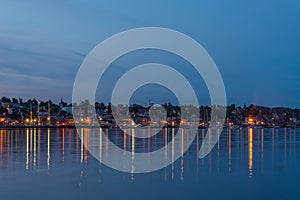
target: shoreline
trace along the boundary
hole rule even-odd
[[[76,126],[74,125],[39,125],[41,126],[35,125],[12,125],[8,126],[0,126],[0,129],[15,129],[34,128],[61,128],[59,129],[68,128],[76,128]],[[293,127],[289,126],[279,126],[273,127],[255,126],[231,126],[233,127],[227,126],[222,127],[225,129],[240,129],[244,128],[263,129],[280,129],[285,128],[296,129],[300,127],[298,126]],[[114,129],[119,129],[119,127],[111,126],[77,126],[77,128],[95,128]],[[162,128],[179,128],[179,126],[166,126]],[[210,127],[199,126],[198,129],[207,129]],[[182,126],[182,128],[188,128],[190,127]],[[125,127],[128,128],[138,128],[136,127]],[[151,128],[159,128],[157,127],[148,127]]]

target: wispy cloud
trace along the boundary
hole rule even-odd
[[[69,81],[62,79],[53,79],[46,77],[26,75],[27,74],[22,74],[10,73],[0,72],[0,95],[5,96],[5,95],[12,96],[16,97],[17,96],[28,98],[32,98],[32,97],[44,99],[45,98],[53,98],[55,99],[60,96],[67,97],[68,100],[70,100],[70,96],[72,89],[72,85]]]

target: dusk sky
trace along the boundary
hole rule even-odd
[[[54,0],[50,1],[40,0],[0,0],[0,96],[46,99],[57,101],[62,97],[67,101],[71,101],[73,84],[78,69],[84,59],[92,49],[102,41],[114,34],[133,28],[150,26],[170,28],[181,32],[193,38],[203,46],[214,60],[220,71],[223,78],[227,94],[228,103],[234,103],[240,105],[252,103],[269,106],[279,106],[300,107],[300,1],[296,0],[281,1],[277,0],[267,1],[256,0],[248,1],[157,1],[115,1]],[[123,61],[122,65],[129,65],[131,58]]]

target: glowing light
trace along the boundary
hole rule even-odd
[[[135,132],[133,128],[132,131],[132,141],[131,145],[132,143],[131,149],[132,147],[132,156],[131,154],[132,162],[132,167],[131,172],[132,174],[132,178],[134,178],[133,173],[134,175],[135,167],[134,169],[135,165]]]
[[[175,135],[175,131],[173,127],[172,130],[172,175],[171,176],[173,181],[174,179],[174,162],[175,160],[174,161],[175,157],[174,159],[175,151],[175,143],[174,139]]]
[[[48,138],[47,143],[48,144],[47,148],[48,146],[47,151],[47,166],[49,170],[50,166],[50,158],[51,154],[50,147],[50,141],[51,143],[50,138],[50,130],[49,127],[47,133],[48,131],[48,136],[47,140]]]
[[[253,130],[251,127],[249,130],[248,142],[249,144],[248,143],[249,149],[249,178],[252,178],[253,172]]]
[[[34,144],[33,142],[34,148],[34,168],[36,168],[37,153],[37,141],[36,143],[37,140],[36,129],[34,129]]]
[[[27,129],[26,132],[26,170],[30,169],[29,168],[29,129]]]
[[[248,120],[248,124],[253,125],[254,123],[254,119],[253,118],[249,118]]]

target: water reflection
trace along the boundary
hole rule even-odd
[[[137,139],[128,135],[129,131],[134,136],[135,134],[134,129],[126,129],[124,133],[117,129],[98,129],[99,136],[99,140],[95,141],[91,134],[91,130],[83,128],[78,133],[83,140],[82,143],[74,129],[46,129],[13,129],[9,130],[3,129],[0,130],[0,169],[9,169],[13,170],[17,168],[28,170],[48,169],[60,167],[65,168],[75,164],[80,166],[98,162],[88,153],[88,147],[97,143],[99,151],[99,157],[102,162],[103,159],[110,160],[109,153],[111,149],[109,140],[113,142],[123,149],[123,155],[131,158],[131,178],[135,180],[136,153],[151,151],[164,146],[174,139],[177,134],[179,134],[180,141],[171,142],[171,148],[164,151],[164,161],[166,164],[169,158],[173,163],[162,170],[164,180],[183,180],[188,176],[201,176],[204,174],[228,174],[233,173],[244,174],[251,178],[263,173],[270,169],[276,169],[284,167],[287,163],[296,159],[298,150],[297,143],[300,142],[299,129],[242,129],[238,130],[232,129],[225,129],[218,143],[210,154],[203,159],[198,160],[198,152],[205,135],[211,132],[204,129],[199,129],[194,142],[187,152],[184,153],[186,142],[191,136],[186,129],[165,129],[159,134],[151,138]],[[181,152],[181,157],[175,162],[175,151]],[[150,154],[146,160],[149,167],[151,163]],[[99,164],[99,172],[106,166]],[[149,135],[149,131],[145,130],[145,134]],[[176,149],[177,145],[181,149]]]
[[[252,178],[253,172],[253,130],[251,127],[249,130],[248,137],[248,141],[249,145],[248,143],[249,151],[249,178]]]
[[[50,147],[51,149],[50,145],[51,141],[50,143],[50,127],[47,131],[47,167],[49,170],[50,166],[50,156],[51,158],[50,151]]]
[[[231,139],[232,130],[230,129],[228,129],[228,163],[229,169],[228,169],[230,173],[231,171],[231,147],[232,137]],[[218,157],[219,155],[219,142],[218,144]]]

